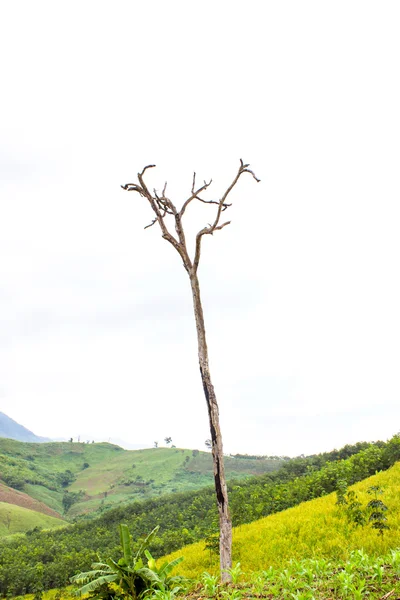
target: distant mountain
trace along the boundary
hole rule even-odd
[[[52,441],[50,439],[38,436],[6,415],[0,411],[0,438],[8,438],[24,442],[29,442],[40,443]]]

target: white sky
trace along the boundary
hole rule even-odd
[[[119,188],[150,162],[158,166],[148,176],[149,185],[161,189],[167,178],[169,195],[179,205],[189,193],[194,169],[200,180],[214,178],[209,197],[217,199],[231,181],[242,157],[262,180],[259,184],[244,175],[232,194],[231,225],[204,240],[200,271],[213,379],[219,399],[225,451],[289,455],[322,451],[360,440],[385,439],[400,430],[399,204],[400,114],[400,4],[396,1],[217,1],[86,1],[54,2],[13,0],[0,5],[0,210],[0,409],[39,435],[54,437],[84,436],[147,445],[170,435],[177,446],[204,449],[204,440],[209,437],[207,416],[198,369],[189,282],[178,256],[154,228],[143,230],[153,217],[142,199]],[[203,204],[187,222],[192,233],[213,219]]]

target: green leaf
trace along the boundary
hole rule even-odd
[[[76,595],[82,595],[91,592],[95,591],[102,585],[106,583],[114,582],[118,579],[118,575],[112,574],[113,575],[108,575],[100,577],[94,580],[80,588],[76,593]]]
[[[162,565],[158,571],[160,575],[167,575],[179,564],[185,559],[181,556],[169,562],[166,562]]]
[[[152,570],[146,567],[144,567],[137,571],[137,575],[151,583],[152,585],[157,584],[162,584],[162,582],[160,578],[157,573],[156,573]]]
[[[127,565],[131,564],[132,560],[131,541],[131,537],[128,528],[126,524],[120,524],[119,529],[120,527],[120,534],[121,544],[123,551],[125,561]]]
[[[149,546],[152,540],[155,536],[159,530],[159,526],[156,526],[150,533],[142,542],[135,556],[136,561],[142,554],[143,554],[145,549]]]
[[[146,557],[148,560],[148,567],[152,570],[156,572],[158,572],[155,559],[153,557],[149,551],[145,549],[144,553]]]
[[[107,570],[103,569],[96,569],[91,571],[80,573],[70,578],[71,583],[78,583],[76,584],[85,583],[95,577],[106,575],[110,574],[110,569]]]

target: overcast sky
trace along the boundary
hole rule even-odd
[[[120,189],[150,162],[158,166],[148,174],[149,186],[161,189],[168,179],[168,194],[179,206],[190,193],[193,170],[201,180],[213,178],[208,197],[217,200],[235,176],[241,158],[250,163],[261,182],[244,175],[232,193],[231,225],[204,239],[200,271],[212,375],[219,401],[225,452],[293,455],[323,451],[361,440],[386,439],[400,430],[400,295],[399,272],[400,242],[400,77],[400,4],[396,1],[174,1],[11,1],[0,5],[1,98],[0,177],[0,410],[41,436],[117,440],[148,447],[170,435],[177,446],[203,449],[210,432],[197,363],[197,350],[189,282],[178,255],[161,237],[158,228],[143,229],[153,218],[143,198]],[[213,219],[211,207],[202,204],[188,215],[186,224],[191,235]]]

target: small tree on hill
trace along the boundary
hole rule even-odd
[[[4,522],[6,526],[8,531],[10,530],[11,520],[12,522],[12,516],[10,511],[7,511],[4,516]]]
[[[147,165],[138,176],[138,182],[121,186],[124,190],[136,192],[148,202],[153,212],[153,220],[145,228],[158,224],[163,238],[172,245],[179,255],[188,274],[191,287],[198,342],[198,357],[201,377],[208,411],[211,436],[215,486],[219,515],[220,537],[220,557],[221,577],[224,582],[230,579],[227,569],[231,569],[232,526],[228,506],[228,497],[224,469],[222,437],[219,422],[219,410],[216,396],[210,373],[204,316],[201,299],[198,271],[201,254],[201,246],[204,236],[211,235],[229,225],[230,221],[221,222],[222,215],[231,205],[227,203],[228,196],[244,173],[249,173],[255,180],[259,181],[249,166],[240,159],[240,166],[233,180],[219,200],[205,200],[203,195],[211,184],[211,180],[196,187],[196,173],[194,173],[190,194],[179,210],[166,194],[167,183],[160,194],[154,189],[151,193],[144,180],[145,172],[156,165]],[[215,216],[208,225],[199,230],[195,238],[194,256],[190,257],[182,218],[192,202],[198,202],[215,207]],[[170,232],[169,221],[174,225],[175,234]]]
[[[368,520],[372,528],[376,529],[379,535],[383,538],[384,532],[387,529],[389,529],[389,525],[387,525],[387,518],[385,514],[388,508],[378,496],[384,492],[380,486],[370,486],[367,491],[367,493],[375,497],[367,504],[367,508],[370,512]]]

